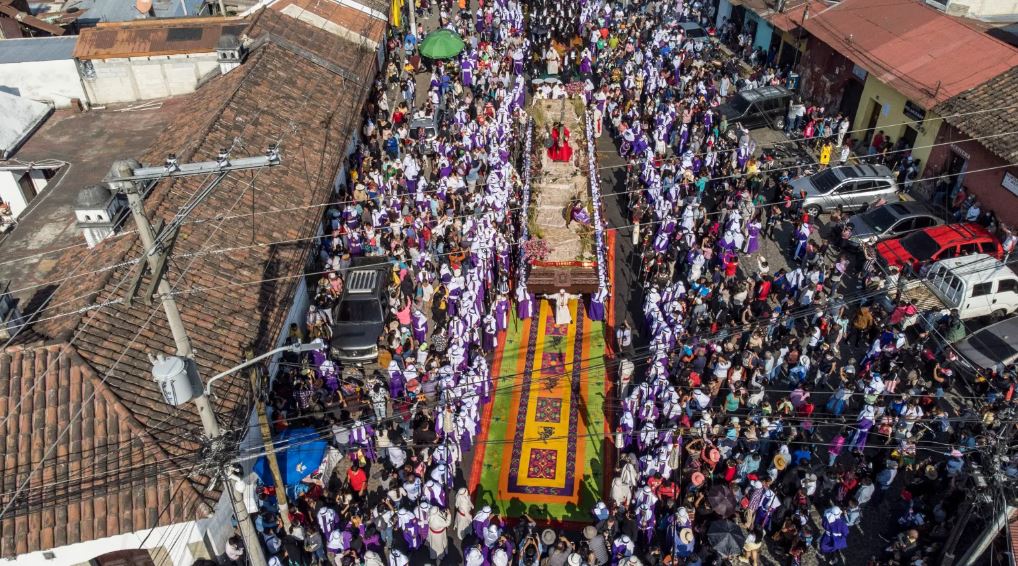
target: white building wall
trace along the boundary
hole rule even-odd
[[[23,211],[27,208],[28,202],[18,182],[19,178],[24,175],[24,171],[0,171],[0,199],[9,205],[14,218],[18,218]]]
[[[92,559],[114,551],[144,549],[149,550],[156,566],[191,566],[195,559],[204,557],[205,549],[201,533],[203,525],[211,520],[205,519],[199,521],[182,523],[74,544],[52,549],[53,559],[44,558],[42,551],[21,555],[15,558],[0,558],[0,566],[66,566],[87,565]]]
[[[90,103],[95,104],[106,104],[149,100],[191,93],[195,90],[200,78],[218,67],[216,53],[201,54],[95,60],[88,61],[92,65],[94,79],[85,74],[83,81]]]
[[[71,106],[71,99],[87,100],[74,59],[59,60],[12,63],[0,65],[0,89],[30,99],[51,103],[58,108],[66,108]]]
[[[1013,22],[1018,20],[1018,0],[926,0],[927,4],[954,16],[971,18],[993,22]]]

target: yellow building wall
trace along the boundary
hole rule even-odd
[[[934,113],[927,111],[924,120],[920,122],[904,114],[905,104],[908,100],[905,96],[868,74],[856,113],[852,123],[850,137],[859,140],[870,140],[877,131],[883,130],[885,135],[889,136],[892,143],[896,143],[906,133],[906,127],[910,127],[917,132],[911,156],[920,160],[922,165],[926,164],[929,156],[942,120]],[[876,126],[869,132],[860,131],[868,127],[874,107],[877,114]],[[863,152],[866,148],[860,148],[857,152]]]

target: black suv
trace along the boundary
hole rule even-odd
[[[378,355],[378,341],[384,330],[385,315],[388,304],[387,277],[392,264],[384,257],[367,257],[355,258],[345,276],[345,287],[342,297],[333,310],[334,327],[331,343],[331,352],[334,357],[344,362],[374,362]]]
[[[776,86],[766,86],[760,88],[739,92],[727,102],[719,107],[719,112],[726,117],[730,125],[738,123],[747,129],[765,127],[782,128],[792,94],[787,88]]]

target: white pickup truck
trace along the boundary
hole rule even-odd
[[[990,317],[997,321],[1018,310],[1018,276],[1011,263],[1002,261],[985,254],[974,254],[961,257],[942,260],[931,265],[923,278],[910,281],[901,289],[903,298],[912,300],[919,313],[946,312],[956,308],[962,320],[984,317]],[[892,284],[886,292],[892,297],[897,294],[898,288]]]

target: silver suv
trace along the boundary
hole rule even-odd
[[[874,203],[882,198],[891,201],[899,190],[890,169],[884,165],[863,165],[832,167],[808,177],[796,179],[790,182],[793,189],[793,198],[799,198],[800,191],[804,192],[802,207],[813,216],[822,212],[834,210],[840,206],[846,211],[857,210]]]

